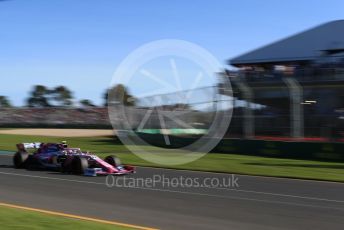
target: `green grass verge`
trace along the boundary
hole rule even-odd
[[[12,230],[19,230],[23,229],[30,230],[43,230],[47,229],[62,230],[77,229],[100,230],[104,230],[117,229],[121,230],[128,229],[133,229],[129,228],[106,224],[97,223],[89,221],[68,218],[51,215],[37,212],[5,207],[0,206],[0,217],[1,229]]]
[[[184,165],[174,166],[170,168],[206,171],[232,173],[267,176],[323,180],[344,182],[344,163],[328,162],[274,158],[252,156],[233,154],[210,153],[198,160]],[[15,135],[0,135],[0,150],[10,150],[15,151],[15,143],[40,141],[45,142],[58,142],[66,139],[71,147],[79,147],[84,150],[88,150],[97,154],[101,157],[111,154],[115,154],[120,157],[124,163],[145,166],[163,167],[162,166],[147,162],[139,158],[135,155],[129,152],[129,150],[118,141],[114,140],[113,137],[84,137],[76,138],[44,137]]]

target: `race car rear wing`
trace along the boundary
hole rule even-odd
[[[19,152],[20,151],[26,151],[28,149],[38,149],[40,147],[41,143],[37,142],[33,142],[35,143],[20,143],[16,145]]]

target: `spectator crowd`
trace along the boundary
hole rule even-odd
[[[13,124],[36,125],[38,124],[55,125],[110,125],[108,115],[107,108],[103,107],[77,108],[58,108],[51,107],[47,108],[0,108],[0,125]]]

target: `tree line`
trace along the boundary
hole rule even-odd
[[[26,102],[25,106],[30,107],[36,108],[57,107],[72,107],[76,105],[75,98],[74,100],[73,92],[65,86],[59,86],[52,88],[47,87],[43,85],[35,85],[30,92]],[[130,94],[128,88],[121,84],[119,84],[112,87],[113,88],[106,89],[103,95],[103,106],[108,106],[108,98],[110,97],[113,102],[115,103],[119,101],[127,105],[134,105],[136,99]],[[13,106],[8,97],[4,96],[0,96],[0,108],[9,108]],[[82,99],[77,102],[80,106],[85,107],[97,107],[91,100],[87,99]]]

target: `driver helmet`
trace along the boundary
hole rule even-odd
[[[68,146],[66,141],[62,141],[61,143],[64,148],[68,148]]]

